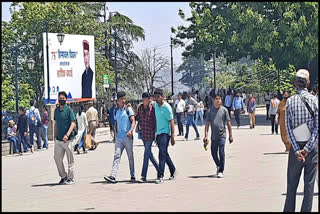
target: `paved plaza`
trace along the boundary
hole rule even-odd
[[[33,155],[28,153],[21,156],[11,155],[2,157],[2,211],[155,211],[279,211],[283,211],[286,191],[286,178],[288,154],[284,153],[285,148],[279,135],[271,135],[270,121],[265,120],[265,108],[257,110],[257,124],[255,129],[250,129],[247,114],[242,116],[241,127],[236,129],[234,117],[232,117],[234,143],[226,142],[226,161],[224,178],[215,177],[216,168],[209,150],[205,151],[203,147],[204,126],[199,127],[201,141],[193,141],[195,134],[194,130],[190,126],[190,140],[185,142],[182,137],[176,137],[176,146],[169,146],[169,152],[178,171],[177,179],[173,181],[168,181],[169,173],[167,166],[165,173],[165,182],[159,185],[155,184],[156,172],[152,164],[150,163],[147,177],[150,181],[146,183],[129,183],[130,176],[127,156],[124,150],[117,177],[118,184],[111,184],[106,182],[102,176],[110,175],[111,171],[114,149],[114,144],[109,142],[109,128],[99,128],[96,139],[101,142],[97,149],[86,154],[75,155],[76,172],[75,177],[76,181],[75,185],[56,185],[60,178],[53,157],[53,141],[49,142],[49,150],[36,151]],[[142,141],[135,136],[134,145],[135,170],[136,178],[140,178],[144,149]],[[303,197],[303,180],[301,178],[297,193],[297,210],[299,212]],[[318,185],[316,184],[312,211],[318,212]],[[158,160],[158,147],[153,147],[153,152]]]

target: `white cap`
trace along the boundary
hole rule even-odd
[[[296,75],[297,78],[301,78],[306,80],[309,81],[309,71],[305,69],[299,69],[296,74]]]

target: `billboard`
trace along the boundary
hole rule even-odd
[[[65,34],[64,40],[62,44],[60,44],[57,37],[57,33],[48,33],[49,70],[50,102],[52,104],[57,103],[59,91],[65,91],[68,96],[67,102],[78,102],[96,99],[95,70],[94,38],[94,36],[88,35],[77,35]],[[45,92],[45,102],[48,103],[48,94],[47,65],[46,38],[46,33],[43,33],[44,72]]]

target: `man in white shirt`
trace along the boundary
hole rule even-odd
[[[178,95],[178,99],[176,100],[174,105],[175,107],[176,115],[178,126],[179,133],[178,136],[183,136],[184,134],[183,129],[184,113],[184,112],[186,105],[185,101],[182,99],[182,95],[180,92]]]
[[[41,142],[39,126],[41,122],[41,117],[38,108],[37,109],[34,105],[34,100],[31,100],[30,103],[30,108],[26,113],[28,117],[28,121],[30,134],[30,143],[32,152],[34,149],[33,143],[34,138],[33,140],[34,133],[36,134],[37,138],[37,149],[40,150],[41,148]]]

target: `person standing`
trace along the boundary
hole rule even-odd
[[[197,99],[197,101],[198,103],[196,107],[196,115],[195,124],[198,125],[198,119],[200,119],[200,124],[202,127],[203,123],[203,118],[204,106],[202,101],[199,95]]]
[[[222,95],[217,93],[213,99],[213,105],[207,113],[207,120],[205,128],[205,136],[203,140],[204,142],[208,142],[208,136],[209,126],[211,126],[211,154],[216,165],[217,169],[217,178],[223,178],[224,167],[225,163],[225,152],[226,132],[225,123],[227,122],[228,126],[229,142],[233,143],[232,130],[230,118],[228,111],[222,104]],[[219,152],[219,158],[218,155],[218,150]]]
[[[283,100],[280,101],[278,108],[276,117],[275,122],[278,123],[280,117],[280,130],[281,138],[283,142],[285,145],[285,151],[287,154],[290,150],[290,144],[288,136],[286,130],[285,122],[286,108],[286,104],[289,97],[289,95],[288,91],[285,91],[283,94]]]
[[[17,153],[17,139],[16,134],[17,126],[16,126],[14,121],[12,120],[10,120],[9,123],[9,125],[7,129],[8,139],[10,141],[11,141],[13,148],[13,154]]]
[[[49,119],[48,115],[48,111],[46,105],[44,105],[42,111],[43,109],[43,114],[41,119],[43,132],[44,140],[43,148],[48,149],[48,139],[47,135],[48,125]]]
[[[198,140],[200,139],[200,135],[198,131],[197,126],[194,121],[195,108],[198,103],[197,102],[194,98],[193,98],[191,93],[189,93],[187,97],[186,107],[187,111],[187,117],[186,132],[184,140],[186,141],[188,140],[189,130],[190,125],[192,125],[196,133],[196,138],[193,140]]]
[[[316,98],[308,92],[307,88],[310,83],[308,70],[303,69],[299,69],[296,74],[295,85],[297,89],[297,94],[288,98],[286,105],[286,130],[288,134],[291,145],[288,161],[287,180],[287,193],[284,208],[284,212],[295,212],[296,202],[296,194],[302,170],[304,168],[304,195],[301,208],[301,212],[311,212],[313,200],[315,178],[317,173],[318,151],[319,134],[318,133],[319,124],[318,115],[318,102]],[[297,128],[302,131],[297,132]],[[307,126],[307,128],[302,128]]]
[[[230,119],[231,118],[231,114],[232,100],[230,93],[230,91],[227,91],[227,94],[225,98],[224,105],[227,109],[229,114]]]
[[[243,98],[239,96],[241,95],[240,91],[237,91],[236,96],[237,97],[234,97],[232,105],[234,112],[237,125],[237,128],[241,127],[240,126],[240,116],[242,111],[244,111],[244,105]]]
[[[133,110],[125,105],[126,101],[126,92],[121,91],[117,93],[117,100],[119,108],[116,111],[115,119],[116,121],[117,133],[113,163],[112,169],[111,176],[104,176],[104,179],[112,183],[116,183],[116,179],[117,173],[119,166],[122,153],[125,148],[128,158],[129,162],[129,166],[131,178],[131,182],[135,182],[134,158],[133,151],[133,132],[135,125],[135,119]]]
[[[39,124],[41,123],[40,119],[41,120],[40,114],[38,108],[34,107],[34,102],[32,99],[30,102],[30,108],[27,112],[28,120],[30,135],[30,144],[32,147],[34,146],[33,137],[35,133],[37,137],[37,149],[40,150],[41,148],[41,140],[40,135]]]
[[[277,94],[274,94],[273,97],[270,102],[269,111],[269,117],[271,121],[271,130],[273,135],[274,133],[275,130],[276,134],[278,134],[278,121],[275,120],[275,119],[277,112],[280,101],[277,98]]]
[[[28,117],[25,113],[25,111],[24,107],[20,106],[18,111],[19,115],[17,125],[17,132],[19,137],[18,138],[18,145],[17,145],[19,152],[20,155],[22,155],[21,143],[22,143],[24,150],[24,152],[28,152],[28,147],[30,148],[32,153],[34,152],[34,147],[28,142],[26,137],[28,134]]]
[[[66,104],[67,96],[66,92],[60,91],[58,94],[59,106],[55,109],[54,114],[54,121],[55,119],[54,128],[54,158],[57,168],[59,175],[61,179],[58,184],[66,184],[70,185],[75,183],[74,176],[75,167],[72,144],[75,136],[73,130],[76,125],[75,120],[76,120],[74,112],[72,108]],[[63,160],[65,154],[67,155],[68,167],[68,175],[65,171]]]
[[[86,149],[84,145],[84,137],[86,134],[86,129],[88,128],[88,124],[87,117],[85,112],[84,107],[85,106],[81,105],[79,111],[79,112],[76,116],[77,123],[78,125],[78,133],[75,138],[75,143],[77,146],[77,154],[80,154],[80,148],[82,148],[84,153],[87,153]]]
[[[143,103],[139,105],[138,110],[138,112],[136,116],[136,120],[141,130],[141,139],[143,140],[144,148],[145,146],[143,164],[140,181],[142,182],[146,182],[147,173],[149,161],[150,158],[150,160],[156,169],[157,170],[157,174],[159,174],[159,166],[154,157],[152,153],[152,144],[155,139],[156,129],[156,121],[155,110],[151,102],[151,97],[149,93],[145,91],[142,95]]]
[[[267,111],[266,116],[266,120],[270,120],[269,113],[270,104],[271,96],[269,92],[270,91],[267,91],[264,98],[265,98],[266,110]]]
[[[186,107],[186,103],[185,102],[182,98],[182,94],[180,93],[178,94],[178,98],[175,102],[176,115],[178,126],[179,134],[176,136],[184,136],[183,126],[184,116],[184,112]]]
[[[88,109],[86,113],[87,118],[89,126],[87,133],[91,135],[92,143],[92,148],[91,146],[90,150],[95,150],[97,148],[98,144],[95,139],[96,129],[98,125],[99,120],[98,119],[98,113],[96,109],[95,109],[93,105],[93,101],[89,101],[88,104]]]
[[[256,105],[255,100],[252,94],[251,95],[250,93],[249,98],[247,105],[247,111],[249,115],[250,125],[250,129],[255,128],[255,113]]]
[[[112,142],[115,142],[116,138],[115,133],[115,111],[117,107],[117,103],[116,99],[112,101],[113,103],[113,104],[109,111],[109,121],[110,131],[110,135],[112,139]]]
[[[167,164],[169,168],[170,174],[169,180],[173,180],[176,179],[177,173],[176,169],[172,161],[168,152],[168,148],[170,139],[171,139],[171,145],[173,146],[175,145],[174,136],[174,122],[172,110],[171,106],[166,102],[165,103],[162,89],[156,89],[154,92],[154,100],[157,101],[153,103],[153,107],[155,108],[156,122],[157,131],[156,135],[156,140],[159,150],[159,170],[158,177],[155,184],[160,184],[164,182],[163,178],[164,176],[165,164]]]

